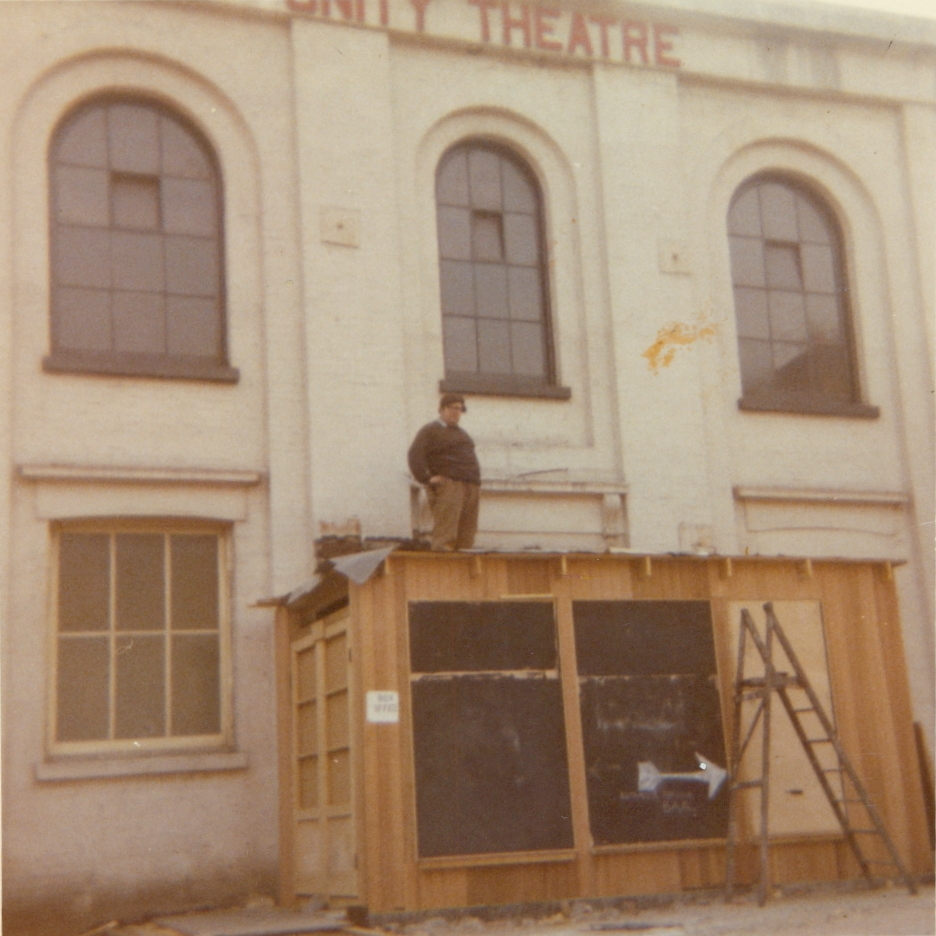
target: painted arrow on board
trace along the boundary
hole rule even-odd
[[[713,798],[728,775],[726,770],[696,752],[695,756],[699,764],[700,770],[695,772],[675,773],[663,773],[651,762],[638,762],[638,792],[655,792],[662,781],[667,780],[687,780],[707,783],[709,788],[708,797]]]

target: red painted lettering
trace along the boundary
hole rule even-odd
[[[380,16],[380,24],[383,26],[389,26],[389,0],[379,0]]]
[[[623,22],[622,27],[623,51],[624,61],[630,63],[630,49],[636,47],[641,55],[644,65],[649,64],[647,45],[648,41],[648,32],[646,23],[632,22]]]
[[[353,17],[353,0],[335,0],[337,6],[345,20],[351,20]]]
[[[425,12],[430,0],[410,0],[416,13],[416,30],[421,33],[425,31]]]
[[[613,18],[593,15],[589,17],[589,21],[594,24],[599,26],[601,41],[601,54],[603,58],[608,58],[610,54],[609,48],[608,27],[618,22]]]
[[[502,14],[503,44],[511,45],[511,35],[514,29],[521,30],[524,40],[524,46],[529,48],[531,44],[531,25],[530,8],[526,4],[521,5],[521,15],[519,19],[515,19],[510,16],[509,4],[505,1],[502,5]]]
[[[570,29],[570,34],[567,53],[572,56],[581,45],[587,56],[591,57],[593,53],[589,34],[586,22],[584,16],[578,12],[573,12]]]
[[[469,5],[473,5],[479,8],[481,28],[481,37],[483,42],[491,42],[490,25],[488,15],[489,10],[495,8],[499,5],[497,0],[467,0]]]
[[[678,35],[679,31],[677,27],[660,24],[653,24],[654,42],[655,64],[670,67],[679,68],[682,64],[680,59],[667,56],[665,53],[673,51],[673,47],[672,43],[663,39],[663,35]]]
[[[553,9],[545,9],[538,7],[534,7],[534,23],[536,47],[542,49],[552,51],[562,51],[562,43],[546,38],[553,34],[554,24],[547,20],[554,20],[560,16],[560,11]]]

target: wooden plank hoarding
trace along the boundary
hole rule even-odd
[[[788,609],[794,645],[799,627],[808,666],[824,678],[843,743],[864,777],[898,848],[915,875],[932,870],[914,747],[908,690],[893,579],[882,562],[598,555],[437,554],[396,552],[363,586],[346,582],[352,672],[352,749],[360,901],[373,913],[658,893],[718,886],[724,880],[725,787],[706,783],[701,761],[725,767],[739,608],[772,601]],[[858,876],[842,839],[802,778],[789,739],[777,750],[778,770],[786,780],[772,805],[778,830],[771,843],[774,882],[838,880]],[[368,691],[399,703],[397,718],[367,718]],[[754,863],[742,848],[741,874],[754,875]],[[302,613],[314,617],[315,593]]]

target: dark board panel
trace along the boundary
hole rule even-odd
[[[600,676],[606,675],[709,674],[716,672],[710,605],[703,601],[575,601],[573,605],[577,662],[579,675]]]
[[[716,796],[710,800],[708,784],[698,779],[666,779],[655,790],[642,792],[638,788],[639,763],[652,763],[661,774],[690,774],[700,772],[696,751],[722,768],[725,764],[718,693],[714,677],[684,676],[635,676],[586,679],[581,681],[581,703],[590,821],[595,844],[672,840],[723,836],[727,831],[726,784],[722,784]]]
[[[409,605],[409,623],[411,670],[415,673],[468,672],[500,670],[556,669],[557,653],[553,604],[546,602],[518,602],[414,602]]]
[[[697,752],[718,768],[726,767],[710,611],[707,602],[653,601],[575,602],[573,608],[579,675],[581,711],[591,832],[596,845],[719,837],[727,832],[727,784],[722,781],[715,795],[710,797],[706,772],[700,769]],[[651,765],[662,777],[653,789],[639,789],[640,764]]]
[[[412,684],[414,747],[419,855],[423,857],[567,848],[573,845],[565,734],[560,683],[556,679],[497,676],[426,677]]]

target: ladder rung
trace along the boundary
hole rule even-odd
[[[780,687],[800,687],[801,685],[797,677],[784,673],[776,673],[771,685],[775,688]],[[765,688],[767,685],[766,677],[754,677],[740,680],[735,685],[737,686],[751,688]]]
[[[829,737],[824,737],[822,738],[818,738],[806,739],[806,743],[812,744],[825,743],[833,743],[833,739]]]
[[[832,773],[836,772],[841,773],[843,772],[843,768],[839,767],[835,767],[831,768],[822,768],[820,772],[827,773]]]
[[[799,708],[795,708],[792,710],[796,713],[813,712],[817,711],[816,707],[810,706],[809,707]]]

